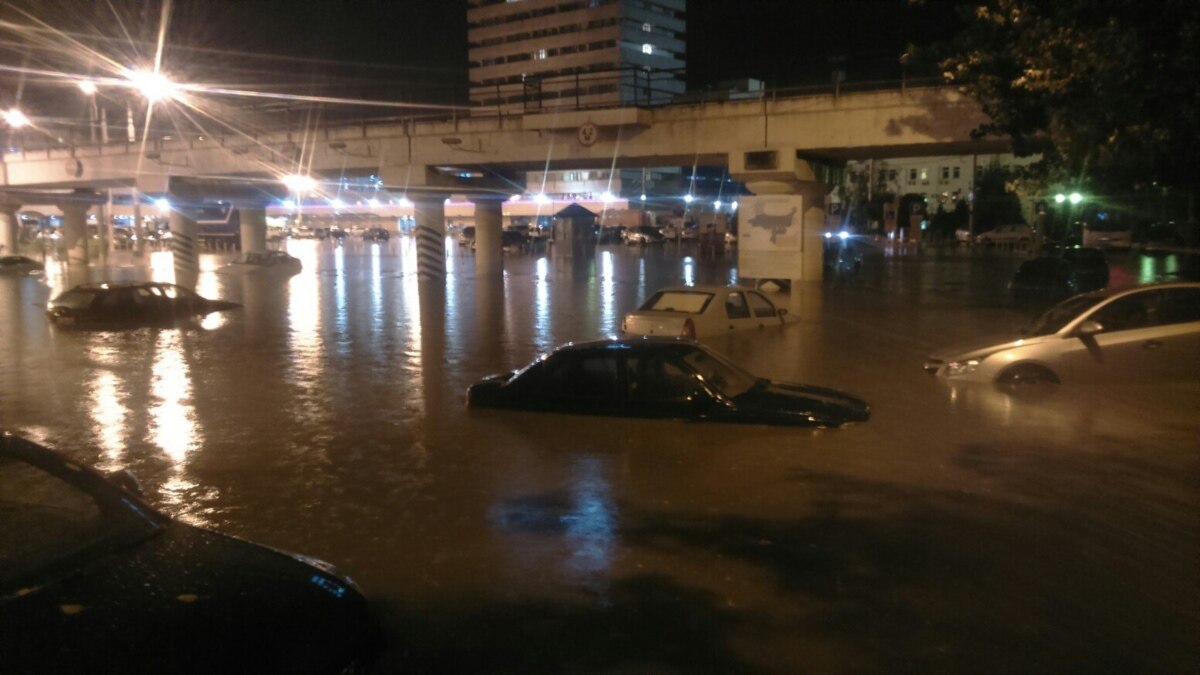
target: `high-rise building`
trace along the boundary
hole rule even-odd
[[[534,112],[547,109],[661,103],[684,91],[685,19],[686,0],[469,0],[468,23],[470,96],[472,104],[493,113],[498,105],[504,112]]]

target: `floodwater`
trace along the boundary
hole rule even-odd
[[[291,241],[285,247],[305,265],[299,274],[218,272],[230,255],[203,255],[199,293],[245,304],[181,328],[101,332],[67,332],[47,326],[41,307],[69,281],[55,263],[43,277],[0,277],[0,425],[105,469],[130,468],[158,508],[188,522],[332,562],[364,586],[389,635],[381,671],[667,673],[1197,671],[1200,621],[1200,382],[1066,388],[1015,397],[982,385],[950,386],[921,372],[922,359],[935,347],[1022,325],[1030,313],[1005,302],[1003,285],[1020,259],[1007,253],[916,255],[887,250],[862,269],[776,299],[793,309],[788,326],[713,340],[710,344],[764,377],[841,387],[873,404],[872,421],[837,431],[467,410],[463,391],[478,377],[519,367],[559,343],[616,334],[622,315],[663,284],[736,282],[733,258],[704,259],[693,249],[600,247],[592,257],[506,255],[504,277],[475,279],[471,254],[449,242],[445,283],[417,283],[415,241],[404,237],[388,243]],[[1114,259],[1114,285],[1168,279],[1195,270],[1191,258],[1129,255]],[[170,254],[154,253],[139,265],[123,252],[92,277],[171,279]]]

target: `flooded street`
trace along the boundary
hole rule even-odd
[[[622,316],[663,285],[737,282],[735,257],[702,258],[694,248],[601,246],[592,257],[506,255],[504,278],[475,279],[472,254],[449,241],[445,284],[417,283],[415,240],[399,237],[388,244],[291,240],[285,248],[305,265],[299,274],[222,271],[232,254],[202,255],[199,293],[245,304],[182,328],[100,332],[64,331],[48,326],[42,308],[69,283],[55,262],[43,277],[0,277],[0,425],[106,470],[128,468],[140,479],[150,503],[187,522],[332,562],[362,585],[386,628],[385,672],[579,672],[663,673],[1197,671],[1200,621],[1200,382],[1061,387],[1019,398],[982,385],[949,385],[922,372],[924,356],[937,347],[1022,326],[1031,312],[1008,303],[1004,286],[1021,259],[1008,254],[879,255],[857,272],[775,300],[794,309],[786,326],[707,341],[759,376],[840,388],[872,403],[872,420],[837,431],[474,410],[464,407],[465,388],[482,376],[519,367],[561,343],[618,334]],[[1118,287],[1194,274],[1192,258],[1115,255],[1111,282]],[[156,252],[141,266],[124,253],[94,277],[172,279],[171,255]]]

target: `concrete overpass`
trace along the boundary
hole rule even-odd
[[[972,140],[970,132],[986,119],[977,104],[950,88],[930,88],[673,105],[651,109],[631,107],[516,115],[479,116],[432,120],[392,118],[249,135],[232,130],[222,135],[6,153],[0,166],[0,221],[0,244],[11,240],[16,206],[44,194],[47,202],[91,204],[95,189],[130,186],[149,194],[207,194],[226,197],[246,209],[244,239],[251,249],[264,245],[262,206],[280,193],[280,176],[299,173],[330,177],[376,174],[387,189],[404,193],[414,203],[416,224],[433,257],[444,233],[442,201],[448,193],[469,194],[476,204],[479,272],[500,271],[500,200],[523,189],[517,175],[528,170],[647,167],[681,165],[723,165],[755,194],[795,194],[803,196],[805,236],[818,236],[827,186],[822,183],[820,165],[858,158],[997,152],[1007,144]],[[76,250],[80,208],[63,209],[70,250]],[[195,229],[184,213],[172,214],[172,228],[188,237]],[[805,267],[804,278],[819,277],[820,264]],[[442,265],[430,259],[427,270],[435,276]],[[86,262],[86,248],[71,261]]]

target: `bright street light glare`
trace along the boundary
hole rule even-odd
[[[643,194],[640,195],[640,199],[641,201],[645,201],[647,199],[647,195],[643,193]]]
[[[312,176],[297,174],[290,174],[282,177],[281,181],[290,191],[301,194],[315,190],[317,186],[317,182]]]
[[[1057,193],[1054,198],[1055,202],[1059,204],[1063,203],[1066,199],[1065,195],[1061,194],[1063,193]]]
[[[689,193],[689,194],[684,195],[683,199],[685,202],[690,204],[694,199],[693,195]]]
[[[844,240],[848,239],[849,235],[848,231],[843,230],[838,233],[838,235],[839,239]]]
[[[414,205],[412,201],[406,197],[402,197],[398,202],[401,207],[410,208]]]
[[[329,204],[336,209],[340,209],[344,207],[345,203],[339,198],[335,198],[330,200]]]
[[[539,193],[534,196],[533,201],[538,204],[545,204],[550,203],[550,199],[545,193]]]
[[[82,80],[78,82],[79,89],[86,95],[94,95],[97,91],[97,87],[95,83],[89,80]]]
[[[127,71],[126,76],[130,83],[150,102],[156,102],[175,97],[177,90],[177,86],[161,73],[145,70]]]
[[[604,203],[610,203],[615,200],[615,196],[610,192],[605,191],[601,196],[601,201]]]
[[[22,111],[16,108],[12,108],[4,112],[3,116],[6,123],[12,128],[17,129],[30,125],[31,121]]]
[[[154,200],[155,207],[162,213],[168,213],[171,207],[170,202],[165,198],[158,198]]]
[[[372,208],[376,208],[380,206],[380,202],[377,198],[372,198],[368,200],[368,205]]]
[[[714,208],[719,209],[722,207],[722,201],[720,200],[715,200],[713,204],[714,204]]]
[[[1079,204],[1082,200],[1082,196],[1079,192],[1074,192],[1069,195],[1069,200],[1071,204]]]
[[[738,203],[737,201],[733,201],[730,206],[731,210],[736,211],[738,207]]]

